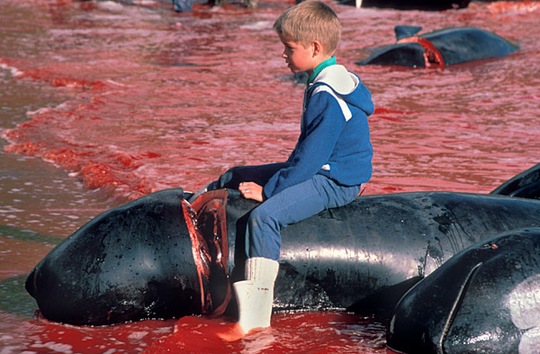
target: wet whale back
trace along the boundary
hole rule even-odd
[[[442,55],[446,65],[452,65],[470,61],[481,60],[508,55],[516,51],[517,47],[505,39],[493,33],[477,28],[466,27],[464,28],[450,28],[434,31],[421,36],[432,42]]]
[[[383,288],[395,286],[414,278],[421,278],[431,273],[459,251],[483,239],[504,231],[534,225],[540,226],[540,202],[498,196],[437,192],[422,192],[360,197],[348,206],[328,210],[282,230],[281,270],[276,283],[276,307],[284,309],[354,307],[360,310],[359,304]],[[229,199],[228,209],[235,210],[238,202],[242,211],[236,214],[236,219],[231,217],[234,213],[229,210],[229,239],[237,238],[236,266],[241,267],[245,256],[242,238],[238,239],[238,235],[243,235],[243,226],[246,213],[258,204],[236,199]]]
[[[411,67],[425,67],[424,53],[424,49],[419,43],[401,43],[394,45],[376,48],[373,51],[369,57],[356,63],[359,65],[393,65]]]

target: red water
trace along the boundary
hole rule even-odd
[[[63,238],[99,212],[152,191],[179,186],[195,191],[233,165],[278,162],[287,156],[298,134],[303,86],[294,83],[280,55],[282,47],[271,28],[274,19],[294,1],[266,0],[253,10],[230,6],[212,9],[196,4],[192,13],[174,14],[168,2],[137,1],[141,6],[62,0],[0,1],[0,81],[3,86],[0,125],[5,139],[0,190],[0,290],[10,284],[20,291],[20,299],[0,303],[0,353],[37,352],[164,352],[179,348],[187,352],[335,352],[384,353],[384,327],[372,319],[341,313],[281,314],[274,316],[272,329],[233,344],[219,341],[211,333],[230,324],[226,319],[185,318],[178,321],[151,321],[101,328],[82,328],[48,323],[42,319],[32,319],[30,310],[15,311],[12,306],[29,301],[22,288],[23,277],[53,246],[42,237]],[[373,180],[365,185],[364,194],[427,190],[439,190],[487,193],[507,179],[539,162],[540,140],[540,46],[538,42],[540,5],[536,2],[502,2],[470,5],[467,9],[438,12],[356,9],[331,3],[343,21],[344,33],[337,60],[359,74],[373,93],[377,111],[370,119],[375,156]],[[445,27],[474,26],[495,32],[521,46],[518,53],[507,57],[434,70],[356,66],[354,62],[368,55],[367,48],[394,42],[393,27],[398,24],[422,25],[425,32]]]

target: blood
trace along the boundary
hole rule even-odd
[[[200,353],[210,352],[219,353],[263,352],[268,353],[334,353],[338,352],[357,353],[393,353],[385,348],[384,326],[370,319],[342,312],[313,312],[308,313],[278,314],[273,316],[273,323],[271,328],[256,330],[240,340],[232,342],[222,340],[216,334],[231,328],[234,324],[229,321],[203,318],[199,317],[185,317],[177,322],[173,333],[152,343],[146,353],[163,353],[181,351]]]

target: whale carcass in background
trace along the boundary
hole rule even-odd
[[[505,56],[517,51],[519,47],[494,33],[482,29],[470,27],[447,28],[420,35],[416,35],[422,27],[408,26],[396,26],[395,31],[397,42],[394,44],[373,48],[370,56],[356,63],[360,65],[389,65],[411,67],[443,68],[450,65]]]

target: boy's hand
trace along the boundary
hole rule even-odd
[[[256,200],[254,201],[262,202],[263,200],[263,187],[253,182],[244,182],[239,184],[239,190],[244,198],[249,199]]]

